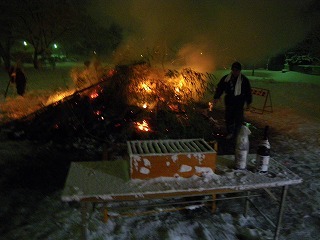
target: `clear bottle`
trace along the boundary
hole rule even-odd
[[[240,130],[236,140],[235,157],[235,168],[243,170],[246,169],[247,163],[247,158],[249,150],[249,136],[251,133],[250,129],[248,128],[246,124],[243,124]]]
[[[261,141],[258,146],[256,157],[256,170],[261,173],[266,173],[268,170],[270,158],[270,144],[268,138],[268,134],[269,126],[265,126],[263,139]]]

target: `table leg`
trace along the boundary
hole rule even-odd
[[[87,239],[87,226],[88,210],[88,203],[86,202],[81,202],[81,219],[82,235],[82,239],[85,240]]]
[[[284,186],[282,189],[281,200],[278,214],[278,218],[275,232],[274,239],[274,240],[278,240],[281,227],[282,217],[283,217],[284,209],[285,199],[287,194],[288,188],[288,186]]]
[[[217,208],[216,201],[216,194],[212,194],[212,210],[211,208],[212,213],[215,213]]]
[[[246,218],[248,215],[249,207],[250,203],[249,199],[250,195],[250,191],[247,191],[247,195],[245,200],[245,204],[244,215]]]
[[[103,211],[104,221],[106,224],[109,218],[108,211],[109,210],[105,207]]]

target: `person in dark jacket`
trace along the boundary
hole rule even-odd
[[[244,109],[245,103],[248,110],[252,101],[251,86],[249,80],[245,75],[241,74],[242,65],[238,62],[234,62],[231,67],[231,73],[227,75],[223,76],[218,84],[215,92],[214,97],[213,105],[215,106],[224,92],[225,94],[224,100],[225,106],[225,121],[227,133],[227,140],[237,136],[238,133],[244,120]]]
[[[10,71],[11,72],[10,75],[11,82],[16,84],[17,93],[21,96],[23,96],[25,92],[26,86],[26,77],[21,68],[19,67],[15,67],[17,68],[11,68]]]

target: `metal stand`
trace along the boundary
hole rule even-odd
[[[216,208],[216,200],[225,200],[237,198],[245,198],[244,216],[246,217],[248,216],[248,212],[250,208],[250,203],[275,229],[274,236],[273,240],[278,240],[279,238],[284,210],[285,201],[288,189],[288,186],[283,186],[282,189],[281,198],[279,202],[279,208],[277,216],[276,224],[256,206],[254,202],[249,198],[254,198],[260,195],[251,194],[248,190],[246,196],[235,197],[219,199],[216,198],[216,194],[212,194],[212,200],[200,201],[201,203],[206,202],[212,202],[211,206],[212,208],[212,212],[215,212]],[[88,228],[89,208],[89,202],[81,201],[81,217],[82,239],[87,240],[88,233],[87,226]],[[109,217],[108,216],[108,212],[105,207],[104,214],[104,219],[106,223]],[[184,203],[191,203],[195,201],[193,201],[181,202]],[[272,195],[274,200],[276,200],[274,195]],[[171,204],[175,204],[172,201]]]
[[[91,162],[72,163],[70,168],[63,195],[62,196],[63,201],[80,201],[81,207],[81,239],[85,240],[89,238],[88,222],[90,217],[92,204],[99,203],[106,204],[106,208],[110,207],[114,208],[111,203],[128,202],[128,206],[118,206],[120,209],[130,207],[130,208],[141,207],[148,209],[154,207],[171,206],[166,211],[185,209],[188,205],[196,203],[200,206],[211,204],[211,210],[214,212],[216,208],[216,201],[243,198],[244,216],[248,217],[251,206],[257,210],[259,214],[265,218],[273,229],[273,240],[279,240],[286,197],[289,186],[302,183],[303,180],[297,175],[276,161],[272,159],[271,171],[275,173],[286,171],[287,178],[266,178],[265,175],[258,175],[252,172],[248,172],[249,181],[244,184],[240,178],[234,178],[235,181],[230,181],[228,176],[221,175],[221,178],[227,181],[220,183],[212,183],[194,182],[193,179],[185,179],[186,187],[171,181],[158,183],[157,184],[150,182],[150,186],[141,185],[132,180],[130,190],[127,186],[127,181],[118,181],[116,186],[112,185],[116,178],[123,179],[123,174],[119,173],[119,176],[114,176],[112,172],[105,172],[100,180],[90,172],[95,171],[92,167]],[[254,204],[259,202],[252,199],[261,196],[262,190],[269,195],[270,199],[274,200],[277,204],[276,209],[270,212],[260,208],[264,206]],[[229,163],[233,160],[233,155],[219,156],[219,164],[224,167],[229,167]],[[95,162],[95,170],[100,168],[107,169],[112,165],[107,161]],[[93,186],[102,184],[103,188],[106,192],[96,192],[95,188],[87,189],[87,182]],[[75,195],[69,186],[77,186],[84,191],[85,194]],[[127,165],[122,165],[122,160],[115,165],[121,169],[127,169]],[[104,221],[106,222],[110,216],[107,209],[104,212]],[[156,199],[165,201],[159,203],[151,201]],[[144,204],[136,204],[142,199]],[[277,188],[277,191],[271,192],[272,188]],[[149,204],[145,204],[145,200],[150,200]],[[148,213],[157,213],[154,211],[145,211]],[[226,194],[243,193],[227,196]],[[78,176],[82,177],[81,182]],[[171,191],[176,189],[180,191]],[[200,197],[195,200],[194,197]],[[174,207],[171,205],[179,205]]]
[[[288,186],[283,186],[282,189],[281,198],[279,204],[279,208],[277,216],[277,222],[276,224],[266,215],[260,210],[258,206],[256,206],[254,202],[250,199],[251,195],[250,196],[250,191],[247,192],[247,197],[246,195],[245,203],[244,216],[247,217],[248,215],[249,207],[250,203],[260,214],[262,216],[269,222],[269,224],[275,228],[274,236],[273,240],[278,240],[280,233],[281,225],[284,212],[284,207],[285,199],[287,194],[288,188]],[[268,190],[264,189],[272,198],[278,202],[274,195]]]
[[[288,187],[289,186],[286,186],[282,187],[282,189],[281,200],[278,214],[278,218],[277,222],[276,229],[274,237],[274,240],[278,240],[278,239],[280,232],[282,219],[284,211],[284,207],[286,195],[287,195]]]
[[[82,239],[85,240],[87,239],[87,227],[88,211],[88,203],[86,202],[81,202],[81,221],[82,235]]]
[[[248,215],[249,208],[250,202],[249,198],[250,196],[250,191],[247,191],[247,196],[245,200],[245,205],[244,216],[247,217]]]

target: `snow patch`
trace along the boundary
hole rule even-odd
[[[178,160],[178,156],[179,155],[175,154],[171,156],[172,161],[175,162]]]
[[[150,170],[149,169],[145,167],[141,167],[139,172],[142,174],[148,175],[150,172]]]
[[[136,170],[137,171],[138,171],[139,163],[140,161],[141,163],[141,157],[138,155],[133,155],[133,160],[132,158],[133,162],[132,160],[134,166]]]
[[[198,153],[194,153],[193,156],[195,158],[198,160],[200,165],[202,164],[202,162],[205,158],[205,154]]]
[[[151,163],[148,159],[144,158],[143,160],[145,168],[146,167],[151,167]]]
[[[181,165],[180,170],[179,168],[179,172],[188,172],[192,171],[193,168],[191,166],[185,165]]]
[[[196,173],[211,174],[213,174],[214,173],[212,169],[209,167],[201,167],[195,166]]]

